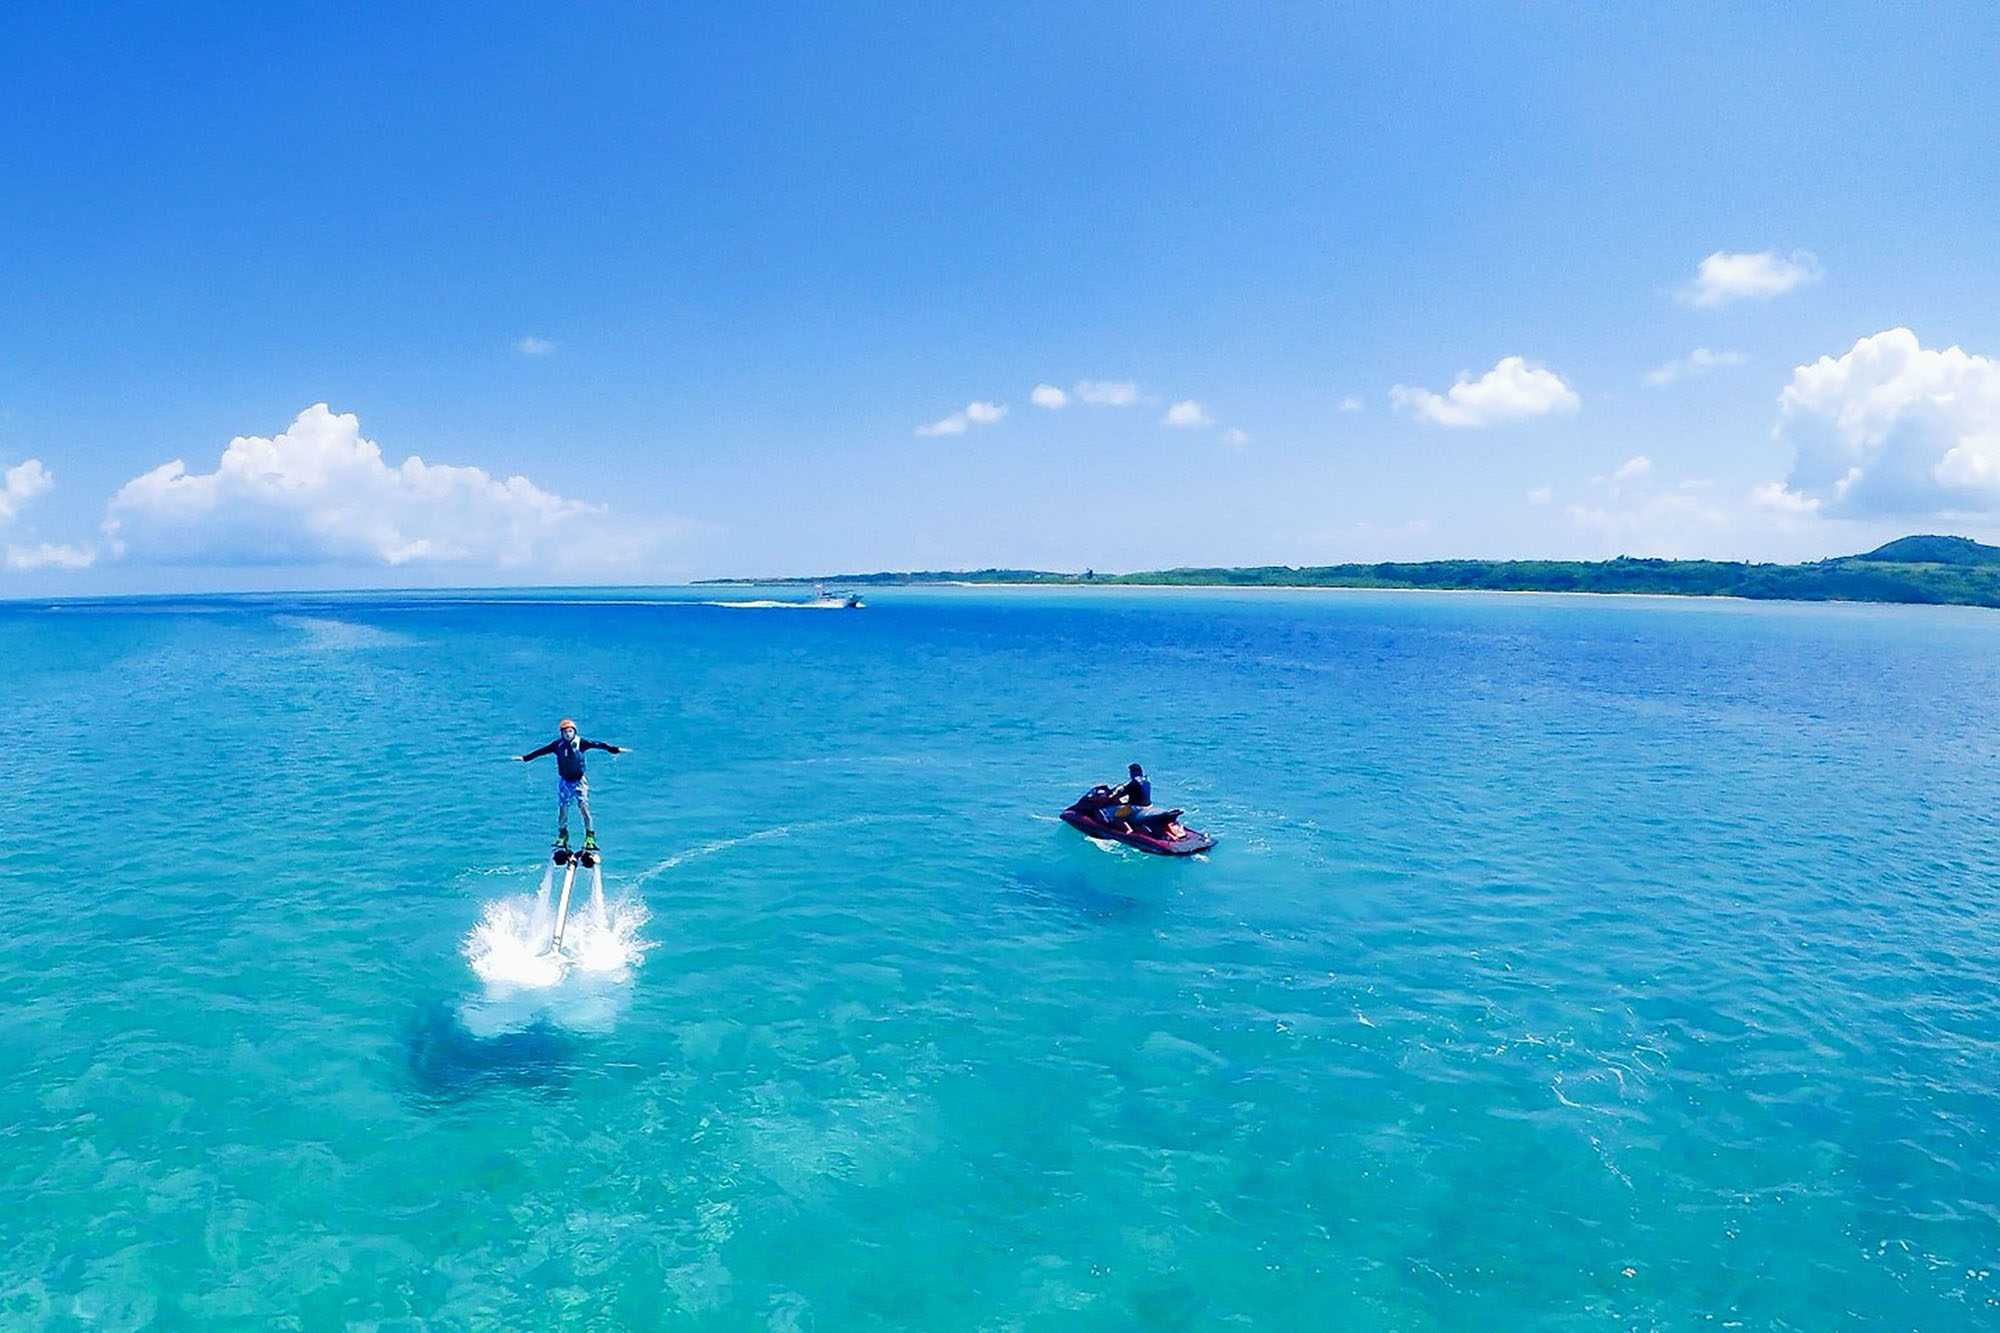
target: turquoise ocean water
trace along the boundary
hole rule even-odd
[[[1985,611],[1464,595],[884,590],[857,614],[697,605],[703,595],[287,597],[0,607],[0,674],[13,728],[0,865],[0,1328],[1835,1329],[2000,1327],[1999,617]],[[605,863],[600,904],[581,882],[573,963],[536,963],[554,769],[510,763],[566,714],[632,754],[590,757]],[[1220,846],[1188,863],[1093,845],[1052,818],[1080,787],[1137,760]]]

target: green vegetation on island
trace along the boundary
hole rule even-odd
[[[718,583],[781,585],[906,585],[956,583],[989,584],[1298,587],[1603,593],[1739,597],[1764,600],[1843,601],[2000,606],[2000,549],[1958,536],[1905,536],[1864,554],[1799,564],[1621,558],[1604,561],[1506,560],[1451,560],[1307,566],[1184,568],[1111,575],[1010,569],[830,575],[807,578],[713,580]]]

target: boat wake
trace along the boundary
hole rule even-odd
[[[636,888],[684,864],[730,851],[736,848],[775,839],[787,838],[797,833],[866,824],[874,820],[876,816],[858,815],[797,825],[783,824],[691,847],[660,860],[634,877],[631,885]]]
[[[617,999],[650,945],[639,934],[649,915],[643,903],[629,894],[606,900],[601,866],[588,869],[588,893],[570,907],[560,950],[551,947],[556,925],[553,866],[545,866],[537,890],[486,901],[481,919],[466,936],[462,953],[483,985],[484,995],[461,1010],[461,1020],[477,1035],[517,1029],[547,1018],[571,1027],[604,1027],[616,1016]]]
[[[839,601],[807,602],[768,600],[748,600],[744,601],[712,601],[701,603],[706,606],[739,609],[835,610],[848,609],[844,603]]]
[[[640,873],[634,881],[635,886],[643,884],[687,862],[711,856],[745,845],[790,836],[793,831],[790,825],[781,825],[740,836],[718,840],[681,851],[665,858]]]

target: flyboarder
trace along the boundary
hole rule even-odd
[[[622,747],[579,737],[574,722],[566,717],[560,720],[558,736],[554,741],[529,753],[514,757],[517,761],[526,762],[545,755],[555,755],[558,771],[558,837],[556,845],[565,855],[561,859],[567,859],[569,840],[567,821],[569,807],[573,801],[582,813],[585,835],[582,851],[594,855],[598,851],[588,800],[588,786],[585,774],[584,752],[595,748],[615,754],[624,752]],[[585,864],[594,863],[587,858]]]

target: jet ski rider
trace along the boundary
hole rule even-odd
[[[1131,827],[1128,822],[1151,805],[1151,786],[1138,762],[1129,765],[1129,778],[1126,783],[1110,791],[1108,797],[1109,805],[1099,808],[1098,817],[1108,823],[1117,821],[1128,833]]]

